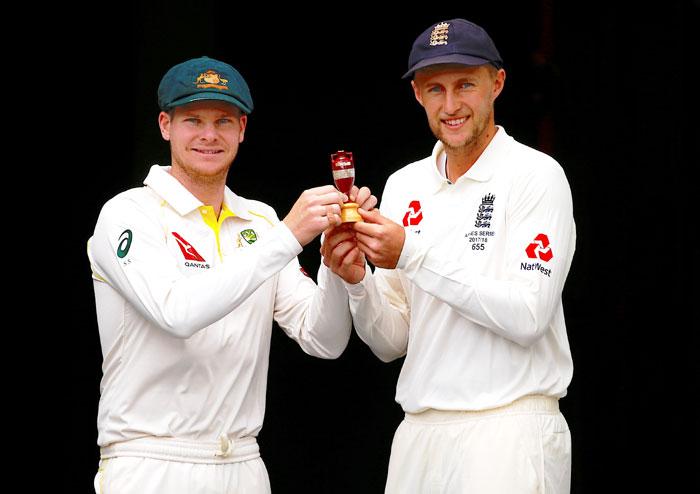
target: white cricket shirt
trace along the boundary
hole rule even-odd
[[[575,249],[575,229],[569,185],[559,164],[547,155],[518,143],[499,126],[494,138],[470,170],[451,185],[438,171],[438,163],[445,158],[443,146],[438,141],[431,156],[400,169],[389,177],[382,198],[381,213],[406,228],[406,240],[396,270],[376,269],[373,275],[368,268],[364,280],[355,285],[347,284],[354,323],[358,334],[382,360],[388,361],[406,355],[397,386],[396,399],[406,412],[416,413],[429,408],[441,410],[478,410],[502,406],[530,393],[563,397],[572,376],[573,366],[566,331],[561,295]]]
[[[279,220],[272,208],[260,202],[244,199],[227,188],[219,218],[168,173],[168,167],[153,166],[142,187],[123,192],[104,204],[88,247],[93,274],[99,330],[104,361],[98,417],[99,446],[147,436],[216,441],[224,434],[232,439],[257,435],[263,422],[270,341],[273,319],[309,354],[324,358],[338,358],[348,343],[351,325],[346,291],[339,279],[330,277],[322,264],[317,285],[303,273],[296,257],[302,248],[288,228]]]

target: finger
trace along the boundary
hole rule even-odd
[[[343,267],[347,268],[353,265],[365,264],[365,258],[363,253],[359,249],[356,245],[353,245],[347,254],[343,257],[342,261]]]
[[[321,195],[333,192],[339,192],[337,188],[331,185],[324,185],[322,186],[314,187],[306,190],[305,192],[309,194],[316,195]]]
[[[370,195],[369,197],[362,202],[357,202],[361,205],[359,206],[366,211],[370,211],[374,209],[378,202],[378,200],[374,195]]]
[[[366,220],[362,222],[357,222],[353,223],[353,229],[358,235],[361,233],[369,237],[375,238],[380,236],[384,229],[384,225],[371,221]]]
[[[353,198],[353,202],[355,202],[359,204],[362,204],[366,199],[369,194],[369,190],[367,187],[363,187],[359,189],[358,190],[356,186],[353,186],[354,193]]]
[[[358,212],[362,217],[364,221],[369,223],[384,224],[390,221],[381,215],[379,209],[373,209],[369,211],[363,208],[358,208]]]
[[[334,214],[329,214],[327,217],[328,222],[330,226],[338,226],[342,224],[342,220],[339,214],[338,214],[332,213]]]
[[[356,234],[355,241],[357,244],[362,246],[367,250],[372,250],[371,244],[373,246],[374,237],[357,232]]]
[[[322,233],[320,251],[321,249],[321,255],[324,256],[330,251],[339,240],[335,240],[337,235],[338,226],[334,225],[330,225],[330,221],[329,224],[325,230]]]
[[[363,244],[358,241],[357,246],[358,249],[365,260],[368,260],[374,264],[375,264],[376,260],[376,254],[369,247],[364,244]]]
[[[365,186],[364,186],[358,190],[355,196],[355,202],[362,206],[365,201],[371,196],[371,193],[369,188]]]
[[[359,194],[359,190],[357,186],[353,185],[349,193],[349,201],[354,202],[358,202],[357,198]]]
[[[350,227],[350,223],[342,223],[339,225],[330,226],[324,231],[323,244],[324,249],[328,249],[322,252],[323,256],[327,254],[341,242],[350,241],[355,242],[355,232]]]
[[[333,195],[337,195],[339,199],[340,203],[349,201],[347,195],[339,191],[336,187],[329,185],[320,186],[305,190],[302,196],[305,196],[310,203],[318,203],[319,198],[324,198],[324,202],[320,202],[323,203],[338,202]],[[329,196],[332,200],[328,201]]]
[[[322,261],[325,266],[330,268],[331,266],[330,262],[329,257],[324,251],[323,245],[320,250],[321,255],[322,257]]]
[[[351,244],[355,244],[354,237],[349,239],[345,239],[334,242],[330,242],[325,239],[320,248],[320,252],[323,257],[331,258],[334,249],[340,244],[349,242]]]
[[[330,238],[332,238],[332,233],[334,229],[333,227],[329,227],[323,231],[321,239],[322,239],[319,251],[323,258],[324,257],[328,256],[332,248]]]
[[[347,254],[357,247],[356,243],[347,241],[343,242],[334,247],[331,253],[331,258],[332,262],[335,260],[340,260],[342,261]]]
[[[325,216],[329,216],[334,214],[338,214],[339,215],[341,211],[341,209],[340,205],[336,204],[325,205]]]
[[[323,232],[326,237],[335,237],[339,235],[348,236],[354,237],[354,232],[352,229],[352,223],[343,223],[343,224],[331,227],[330,227]]]
[[[330,241],[326,238],[325,238],[320,250],[323,257],[331,260],[336,254],[336,249],[341,245],[346,245],[345,250],[349,250],[353,246],[355,245],[354,237],[347,237],[343,235],[340,239],[336,238]]]
[[[334,204],[341,205],[347,201],[347,196],[340,192],[334,189],[332,191],[321,194],[316,195],[313,201],[317,204],[326,205]]]
[[[326,240],[329,250],[334,248],[341,243],[351,241],[349,242],[356,243],[354,232],[350,233],[344,233],[332,236],[332,237]]]

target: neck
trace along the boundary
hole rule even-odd
[[[200,176],[193,176],[187,173],[179,167],[172,166],[170,172],[182,185],[200,201],[205,205],[209,205],[213,207],[216,215],[218,216],[222,207],[226,182],[226,173],[221,176],[204,177]]]
[[[447,158],[446,168],[445,171],[450,181],[454,183],[472,167],[492,140],[498,129],[493,125],[488,127],[478,136],[471,142],[459,147],[444,147]]]

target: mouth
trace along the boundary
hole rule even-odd
[[[461,118],[442,119],[441,122],[449,129],[457,129],[461,127],[466,121],[468,117],[459,117]]]
[[[190,148],[195,152],[204,155],[210,156],[222,153],[224,152],[223,150],[216,148]]]

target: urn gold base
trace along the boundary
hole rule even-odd
[[[361,222],[364,221],[357,210],[359,206],[357,203],[350,202],[342,204],[341,213],[341,219],[342,223]]]

